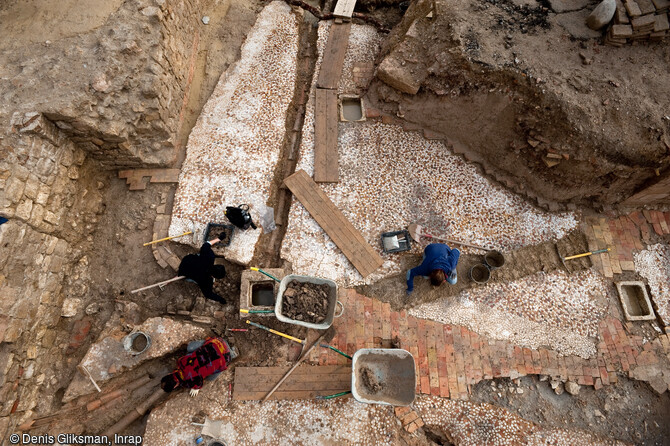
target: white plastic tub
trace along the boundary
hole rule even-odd
[[[334,281],[310,276],[294,275],[287,275],[281,281],[275,304],[275,315],[279,321],[315,329],[324,330],[328,328],[332,325],[334,318],[341,316],[343,310],[335,317],[335,311],[337,304],[343,305],[337,299],[337,286]],[[282,298],[287,286],[292,280],[304,283],[310,283],[319,285],[323,284],[327,284],[331,287],[328,296],[328,309],[326,317],[322,323],[311,323],[292,319],[283,315],[281,311],[283,299]]]
[[[414,401],[416,384],[415,361],[411,353],[403,349],[370,348],[357,350],[352,359],[352,395],[357,401],[370,404],[381,404],[399,406],[408,406]],[[381,385],[380,389],[373,391],[362,381],[363,368],[368,368],[368,373],[372,374],[375,381]]]

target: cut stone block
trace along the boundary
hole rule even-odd
[[[274,298],[271,304],[265,300],[271,289],[275,300],[279,289],[279,283],[260,272],[249,270],[244,270],[241,275],[240,296],[240,310],[274,310]],[[281,280],[286,274],[284,269],[276,268],[263,270]],[[274,317],[275,313],[262,313],[252,314],[240,312],[240,317],[243,318],[251,316],[269,316]]]
[[[656,318],[644,283],[639,281],[625,281],[623,282],[617,282],[616,285],[621,303],[626,319],[630,321],[649,320],[655,320]]]

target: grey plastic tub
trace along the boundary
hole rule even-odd
[[[412,354],[403,349],[370,348],[357,350],[352,359],[352,395],[357,401],[370,404],[382,404],[398,406],[408,406],[414,401],[416,384],[415,363]],[[363,377],[366,368],[372,376],[372,380],[380,387],[376,390],[371,389],[369,382],[366,384]]]
[[[334,318],[341,316],[344,310],[343,305],[337,299],[337,285],[334,281],[310,276],[294,275],[287,275],[281,280],[278,293],[275,304],[275,315],[279,321],[315,329],[323,330],[328,328],[332,325]],[[328,296],[328,309],[326,317],[322,323],[313,323],[295,320],[283,315],[281,309],[282,308],[283,296],[287,286],[292,280],[304,283],[310,283],[319,285],[323,284],[327,284],[331,287]],[[335,317],[335,313],[337,304],[342,306],[342,311]]]

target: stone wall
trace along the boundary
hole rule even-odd
[[[126,0],[107,20],[104,25],[87,33],[50,42],[31,44],[0,53],[0,113],[25,112],[37,110],[107,168],[168,165],[174,160],[182,112],[192,76],[201,22],[198,0]]]
[[[78,147],[39,113],[14,114],[11,128],[0,140],[0,151],[4,157],[0,162],[0,214],[10,219],[0,227],[0,440],[4,435],[5,428],[27,419],[38,405],[42,413],[49,412],[60,376],[64,373],[62,360],[68,353],[68,343],[58,339],[56,327],[60,320],[66,298],[73,302],[88,291],[82,279],[86,276],[87,258],[81,254],[90,244],[91,236],[103,208],[101,191],[105,184],[98,179],[99,166],[87,158],[85,151]]]

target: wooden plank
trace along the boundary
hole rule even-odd
[[[315,124],[314,147],[314,177],[315,181],[320,181],[326,178],[326,168],[328,148],[327,113],[327,94],[328,90],[317,88],[315,94]]]
[[[367,244],[358,231],[351,225],[333,225],[331,228],[332,235],[341,237],[342,243],[341,250],[348,249],[351,254],[359,258],[369,273],[377,269],[380,265],[376,260],[379,256],[369,244]],[[311,181],[308,176],[296,178],[296,182],[305,192],[312,203],[314,212],[322,215],[326,221],[336,221],[343,216],[332,203],[325,193],[318,187],[315,188],[310,186]]]
[[[383,264],[382,258],[367,242],[332,202],[318,185],[309,177],[305,171],[300,170],[284,180],[285,184],[300,201],[329,236],[364,278]]]
[[[315,135],[314,158],[314,181],[319,182],[339,182],[339,176],[338,131],[338,111],[337,90],[317,89],[315,99]]]
[[[356,4],[356,0],[338,0],[338,1],[332,15],[336,16],[334,17],[351,18]]]
[[[326,170],[323,182],[339,182],[339,164],[338,141],[338,125],[339,123],[337,90],[328,90],[326,97],[326,134],[327,138],[326,143]]]
[[[340,233],[345,237],[351,240],[351,247],[352,251],[356,252],[360,251],[363,256],[369,254],[369,259],[373,260],[368,264],[373,270],[381,265],[383,261],[377,252],[365,241],[357,230],[351,225],[345,225],[343,226],[336,226],[331,229],[335,232]],[[311,187],[312,183],[307,175],[305,177],[298,179],[314,201],[316,206],[320,208],[320,212],[332,219],[337,219],[339,215],[349,222],[334,205],[320,187]]]
[[[319,391],[297,391],[285,392],[280,390],[274,393],[269,399],[274,400],[297,399],[301,400],[314,399],[318,396],[326,396],[346,391],[350,391],[350,388],[343,388],[343,389]],[[263,399],[268,392],[263,391],[261,392],[234,392],[233,396],[233,400],[244,401],[242,400],[251,401],[258,401]],[[351,397],[351,395],[346,395],[339,398]]]
[[[330,230],[329,236],[332,234],[331,238],[336,237],[340,238],[342,246],[338,245],[342,251],[348,250],[353,255],[361,259],[364,263],[366,269],[376,269],[372,263],[366,261],[367,243],[360,244],[363,237],[357,238],[358,233],[353,226],[341,225],[334,225]],[[296,178],[297,185],[302,188],[307,199],[311,202],[314,213],[321,215],[324,220],[329,221],[338,221],[339,215],[332,210],[336,208],[332,204],[327,196],[320,189],[316,190],[310,186],[307,180],[303,178]]]
[[[301,365],[287,378],[278,391],[273,394],[271,399],[311,399],[319,395],[325,396],[349,390],[351,386],[351,365],[320,366]],[[283,376],[290,367],[236,367],[233,400],[261,400],[267,393]]]
[[[322,60],[317,81],[317,88],[337,90],[341,74],[349,38],[351,23],[344,23],[342,24],[332,24],[329,31],[329,36]]]
[[[360,268],[356,267],[361,271],[361,268],[365,269],[365,275],[370,273],[382,265],[383,261],[377,252],[371,247],[333,204],[324,192],[311,181],[308,176],[296,180],[300,184],[308,198],[312,202],[314,213],[321,215],[325,222],[335,222],[343,220],[345,224],[331,224],[330,231],[325,230],[334,241],[336,237],[340,237],[338,246],[343,252],[348,251],[353,257],[358,259]],[[351,262],[356,266],[356,261]],[[310,186],[311,182],[315,187]]]

